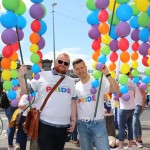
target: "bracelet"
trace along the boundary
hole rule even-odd
[[[112,75],[109,73],[106,75],[105,75],[107,78]]]

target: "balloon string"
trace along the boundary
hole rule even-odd
[[[16,25],[17,41],[18,39],[19,50],[21,58],[22,65],[23,63],[24,65],[24,62],[22,52],[20,41],[19,37],[18,28]],[[30,96],[29,90],[27,82],[27,77],[25,73],[24,77],[26,89],[28,97],[29,104],[30,110],[32,109],[31,105]]]
[[[96,117],[98,106],[100,96],[101,86],[102,85],[103,73],[100,80],[100,85],[99,85],[97,97],[96,101],[96,105],[94,115],[94,119]],[[112,24],[114,16],[115,8],[116,4],[116,0],[115,0],[113,8],[112,16],[110,25],[109,34],[110,35]]]

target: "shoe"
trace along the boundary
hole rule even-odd
[[[141,142],[140,144],[137,140],[135,143],[135,145],[139,148],[143,148],[143,146],[141,144]]]
[[[14,150],[21,150],[20,145],[21,144],[17,143],[16,142]]]
[[[10,146],[9,145],[8,150],[14,150],[13,146]]]
[[[143,141],[142,140],[138,140],[139,143],[142,144],[143,144]]]
[[[126,146],[125,148],[124,146],[124,150],[133,150],[133,148],[131,147]]]

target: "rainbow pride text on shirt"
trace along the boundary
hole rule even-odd
[[[96,99],[95,95],[89,95],[89,96],[81,98],[78,98],[78,103],[82,103],[87,102],[96,101]]]
[[[58,89],[57,87],[55,91],[58,92],[67,93],[71,93],[71,89],[66,87],[58,87]],[[46,90],[47,92],[51,90],[53,88],[50,86],[46,86]]]

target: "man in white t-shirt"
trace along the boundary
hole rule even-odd
[[[76,83],[77,106],[78,117],[77,128],[78,126],[79,138],[81,150],[92,150],[93,148],[93,142],[97,149],[98,150],[107,150],[111,149],[109,147],[108,136],[104,120],[104,94],[108,93],[109,92],[118,92],[118,86],[117,84],[111,76],[108,71],[107,67],[104,64],[104,69],[103,67],[102,72],[105,76],[103,77],[101,89],[98,106],[96,117],[94,117],[94,115],[96,104],[97,94],[92,94],[91,95],[90,90],[92,86],[91,83],[93,79],[87,72],[87,67],[82,59],[77,59],[73,61],[74,74],[75,73],[80,79],[80,81]]]
[[[52,94],[46,104],[40,115],[39,134],[39,139],[38,139],[40,147],[40,150],[63,150],[67,136],[67,132],[73,132],[74,129],[76,124],[76,110],[75,85],[74,80],[70,77],[66,75],[65,75],[68,70],[70,62],[70,58],[68,54],[64,53],[60,54],[60,56],[59,54],[54,63],[54,69],[51,71],[43,71],[39,73],[40,77],[38,80],[32,79],[31,81],[31,85],[32,89],[38,93],[38,97],[36,100],[36,109],[40,108],[44,101],[47,95],[53,87],[61,77],[61,76],[65,76],[64,80],[61,82],[57,88]],[[27,93],[25,88],[24,75],[26,73],[27,69],[24,65],[22,65],[19,71],[19,82],[22,90],[25,94]]]

